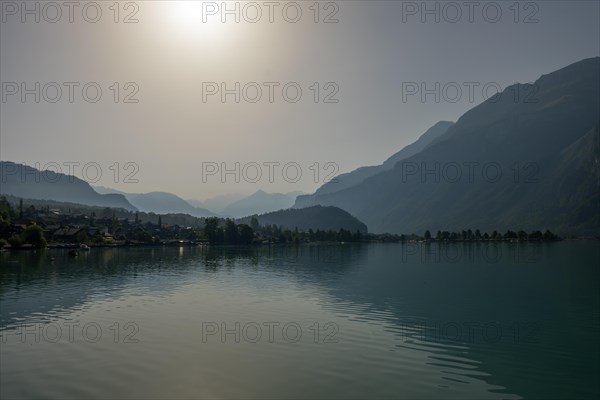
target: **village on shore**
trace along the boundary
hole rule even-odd
[[[205,218],[194,226],[162,221],[163,216],[158,215],[155,223],[140,217],[140,213],[133,213],[133,219],[116,215],[117,211],[107,208],[102,211],[102,215],[98,215],[94,211],[89,214],[46,206],[25,205],[21,199],[18,206],[14,207],[4,198],[0,198],[0,249],[63,248],[186,245],[258,245],[287,243],[344,242],[431,242],[552,241],[561,240],[558,236],[548,230],[543,233],[539,231],[529,232],[508,230],[505,234],[494,231],[490,233],[469,229],[458,232],[438,231],[433,236],[428,229],[423,235],[412,234],[407,235],[362,233],[358,231],[354,232],[345,229],[333,230],[300,231],[296,229],[286,229],[273,225],[259,225],[257,218],[251,218],[249,224],[237,223],[234,219],[213,217]]]

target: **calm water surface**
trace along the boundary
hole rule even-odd
[[[600,247],[597,241],[546,244],[416,245],[388,244],[242,248],[168,248],[94,249],[75,258],[60,250],[0,254],[0,393],[2,398],[430,398],[442,399],[595,398],[600,394],[600,293]]]

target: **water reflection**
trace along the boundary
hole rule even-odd
[[[462,245],[408,244],[245,247],[209,247],[98,249],[71,258],[66,251],[52,250],[0,254],[0,324],[3,330],[3,355],[11,359],[21,347],[7,336],[25,324],[46,323],[62,318],[106,318],[107,311],[126,319],[139,319],[146,339],[137,347],[144,351],[131,358],[132,366],[150,376],[160,372],[145,364],[166,352],[190,368],[171,379],[180,383],[192,372],[212,375],[226,358],[239,368],[238,376],[221,377],[203,382],[213,396],[290,397],[302,393],[304,397],[434,397],[438,398],[495,397],[584,397],[597,395],[599,312],[599,253],[596,245],[583,242],[545,245],[490,244]],[[339,323],[340,341],[334,345],[315,348],[302,343],[294,347],[286,343],[248,347],[249,354],[274,365],[244,369],[234,354],[249,345],[189,347],[197,338],[197,331],[191,333],[206,317],[225,320],[299,321],[306,324],[321,317]],[[268,371],[300,381],[277,389],[272,381],[261,377]],[[196,351],[212,360],[214,371],[195,365],[190,357]],[[199,397],[197,384],[190,380],[180,393]],[[110,387],[110,394],[125,397],[117,377]],[[137,387],[137,394],[155,393],[157,388]],[[291,357],[297,363],[293,372],[284,370]],[[315,359],[320,360],[319,376],[310,368]],[[16,386],[9,384],[5,394],[14,394]],[[55,386],[56,394],[65,396],[64,387]],[[336,389],[334,383],[347,385],[344,390]],[[15,383],[25,379],[15,372]],[[177,343],[163,339],[178,336]],[[57,348],[46,346],[48,355]],[[72,387],[81,394],[86,388]]]

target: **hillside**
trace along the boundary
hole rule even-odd
[[[390,157],[380,165],[361,167],[348,173],[338,175],[329,182],[320,187],[314,194],[299,196],[296,200],[295,207],[298,208],[314,205],[317,197],[321,195],[337,192],[354,186],[359,184],[366,179],[379,173],[393,168],[396,163],[420,152],[435,140],[444,134],[453,124],[453,122],[445,121],[440,121],[430,128],[413,143],[405,147]]]
[[[158,214],[187,214],[198,218],[216,216],[216,214],[204,208],[196,207],[173,193],[166,192],[132,193],[121,192],[114,189],[98,186],[94,190],[103,193],[120,193],[133,205],[139,210],[145,212],[152,212]]]
[[[230,216],[235,218],[239,218],[255,214],[263,214],[269,212],[288,208],[292,207],[299,192],[292,192],[287,194],[279,193],[267,193],[261,190],[259,190],[251,195],[243,198],[232,203],[223,209],[222,214],[225,216]]]
[[[467,112],[444,134],[420,152],[396,164],[393,169],[379,173],[354,186],[338,192],[315,196],[315,203],[336,206],[348,211],[366,223],[371,231],[400,233],[471,228],[488,229],[550,229],[562,234],[595,234],[599,231],[598,168],[597,126],[600,119],[600,57],[581,61],[540,78],[534,84],[535,96],[515,98],[514,93],[532,93],[532,86],[517,84]]]
[[[273,225],[287,229],[293,229],[297,228],[301,231],[315,230],[330,230],[337,231],[344,229],[353,232],[359,231],[362,233],[367,233],[367,226],[356,218],[345,211],[336,207],[311,206],[306,208],[281,210],[256,216],[260,225]],[[242,223],[250,224],[251,216],[238,220]]]
[[[50,171],[41,171],[26,165],[1,160],[0,167],[1,183],[0,188],[0,194],[9,195],[25,198],[51,200],[69,202],[87,205],[117,208],[121,208],[132,211],[137,209],[121,194],[99,194],[86,182],[76,177]]]

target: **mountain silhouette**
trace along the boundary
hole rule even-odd
[[[600,151],[598,144],[598,129],[600,118],[600,57],[583,60],[541,77],[533,84],[516,84],[468,111],[442,135],[416,154],[397,162],[392,169],[380,172],[351,187],[336,192],[312,195],[312,204],[337,206],[349,212],[367,224],[371,232],[421,233],[427,230],[457,230],[470,228],[483,230],[550,229],[562,234],[597,235],[600,227],[599,177]],[[302,198],[295,205],[301,205]]]
[[[61,201],[87,205],[121,208],[131,211],[138,210],[121,194],[116,193],[104,194],[99,194],[86,182],[76,177],[52,171],[41,171],[32,167],[7,161],[0,161],[0,194],[6,194],[24,198]]]
[[[216,216],[216,214],[204,208],[196,207],[192,205],[187,201],[172,193],[166,192],[132,193],[121,192],[114,189],[98,186],[94,189],[102,193],[120,193],[133,205],[140,211],[147,212],[152,212],[158,214],[187,214],[196,217],[205,217]]]

